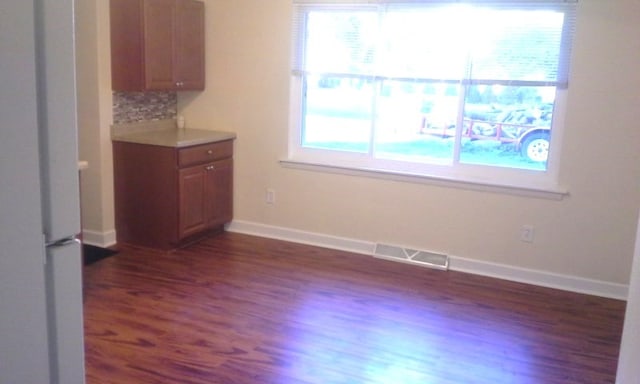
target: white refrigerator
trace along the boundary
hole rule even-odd
[[[617,384],[636,384],[640,383],[640,219],[636,232],[636,242],[634,252],[634,258],[632,263],[624,327],[621,344],[616,381]]]
[[[81,246],[75,237],[80,231],[79,184],[77,139],[73,0],[3,0],[0,10],[0,384],[27,383],[62,383],[67,384],[84,383],[84,346],[83,342]]]

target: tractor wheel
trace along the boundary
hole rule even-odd
[[[549,133],[545,132],[537,132],[531,134],[522,141],[521,148],[521,154],[525,157],[531,161],[536,162],[546,162],[548,158],[549,145],[550,141],[550,137]]]

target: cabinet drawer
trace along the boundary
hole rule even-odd
[[[179,149],[178,154],[178,166],[181,167],[189,166],[221,159],[232,157],[233,145],[231,140],[224,141]]]

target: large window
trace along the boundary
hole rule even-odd
[[[536,187],[552,185],[562,128],[562,102],[568,86],[568,69],[576,3],[564,1],[488,1],[484,0],[454,1],[373,1],[359,2],[294,0],[294,43],[291,148],[291,159],[348,168],[369,169],[501,184],[518,184]]]

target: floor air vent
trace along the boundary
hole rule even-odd
[[[449,263],[448,256],[443,254],[425,251],[415,250],[391,245],[377,244],[374,251],[374,257],[414,264],[427,267],[443,270],[448,270]]]

